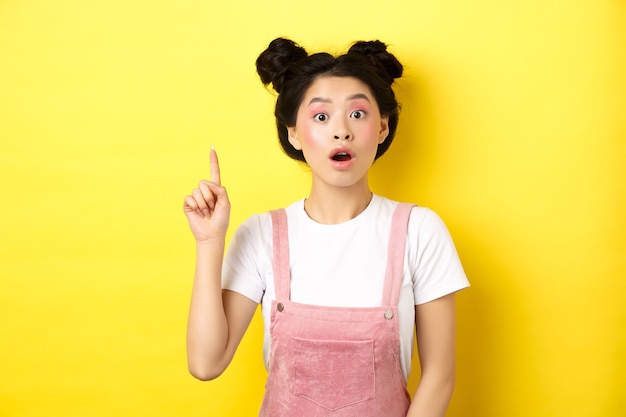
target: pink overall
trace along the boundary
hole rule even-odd
[[[290,269],[286,214],[284,210],[271,211],[273,226],[273,263],[276,297],[272,304],[270,331],[271,347],[266,391],[260,413],[260,417],[405,417],[410,403],[399,361],[400,347],[397,305],[401,286],[407,226],[411,205],[400,203],[393,216],[381,307],[361,308],[327,307],[301,304],[290,301]]]

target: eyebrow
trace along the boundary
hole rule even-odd
[[[370,102],[369,98],[365,94],[361,93],[357,93],[349,96],[348,97],[346,101],[356,100],[359,99],[363,99],[369,102]],[[324,103],[331,103],[331,100],[327,98],[321,97],[315,97],[310,100],[309,105],[319,102]]]

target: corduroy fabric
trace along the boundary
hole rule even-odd
[[[408,220],[412,205],[400,203],[393,216],[384,286],[380,307],[355,308],[316,306],[292,302],[290,296],[289,251],[286,214],[283,209],[271,211],[273,231],[273,262],[276,298],[272,303],[270,330],[271,348],[266,391],[259,417],[346,417],[350,416],[369,417],[405,417],[410,403],[399,361],[400,348],[397,304],[400,291]]]

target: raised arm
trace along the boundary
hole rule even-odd
[[[406,417],[444,417],[454,389],[455,375],[455,335],[456,329],[454,293],[421,305],[416,306],[416,324],[418,349],[422,375],[416,392]]]
[[[229,222],[230,204],[226,190],[221,184],[219,164],[216,152],[212,149],[210,155],[210,170],[212,182],[204,180],[184,199],[184,210],[196,242],[196,265],[187,328],[187,354],[189,371],[195,377],[202,380],[214,379],[224,371],[232,359],[233,355],[247,328],[257,307],[257,303],[237,293],[221,290],[221,273],[225,247],[225,238]]]

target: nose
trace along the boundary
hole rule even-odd
[[[349,140],[351,139],[351,135],[350,133],[347,133],[343,134],[336,134],[334,135],[334,139],[338,140],[340,139]]]
[[[347,123],[345,121],[341,121],[336,124],[335,128],[334,139],[337,140],[351,140],[353,137],[349,128],[348,127]]]

